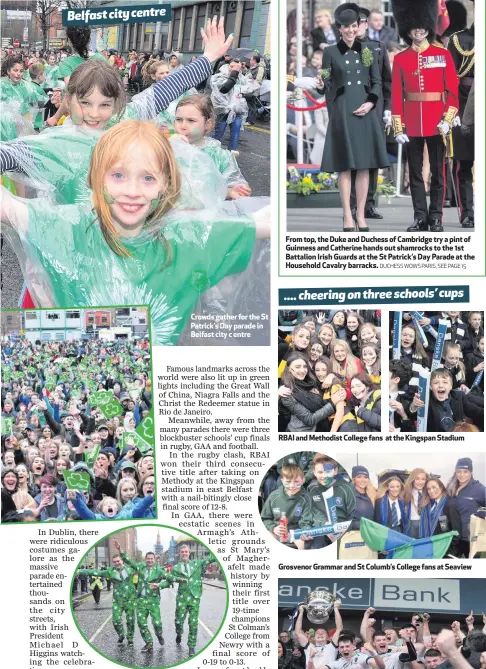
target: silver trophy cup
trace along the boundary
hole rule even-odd
[[[337,598],[327,591],[315,590],[308,594],[304,605],[306,609],[307,618],[311,622],[318,625],[326,623],[332,611],[334,603]]]

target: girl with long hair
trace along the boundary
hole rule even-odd
[[[324,356],[330,357],[334,343],[336,340],[336,334],[334,329],[330,323],[325,323],[320,326],[318,332],[317,337],[323,347],[324,352]]]
[[[351,390],[350,386],[351,378],[363,370],[360,359],[352,355],[349,345],[345,340],[336,340],[333,346],[331,354],[331,369],[332,373],[342,380],[346,382],[346,398],[351,399]]]
[[[359,347],[359,331],[360,327],[363,323],[363,320],[360,315],[356,312],[348,312],[346,320],[346,339],[349,345],[353,354],[358,358],[360,354]]]
[[[319,422],[324,420],[334,413],[336,404],[344,399],[345,393],[342,389],[332,395],[329,402],[324,401],[317,387],[317,381],[309,366],[308,359],[298,352],[294,352],[289,355],[286,368],[282,376],[282,386],[279,392],[281,405],[289,412],[291,417],[287,427],[287,432],[314,432]]]
[[[430,477],[424,469],[420,468],[415,468],[409,475],[404,485],[403,498],[407,515],[407,522],[405,532],[408,536],[415,538],[422,538],[428,536],[427,531],[427,520],[423,510],[424,507],[429,501],[426,484]]]
[[[374,384],[378,386],[381,384],[381,367],[380,350],[379,346],[373,343],[369,343],[364,345],[363,345],[360,352],[361,354],[360,358],[363,366],[364,371],[368,374]]]
[[[426,484],[427,499],[422,499],[423,513],[426,519],[428,536],[436,535],[451,531],[457,531],[459,536],[452,538],[451,548],[448,553],[456,554],[461,534],[461,518],[453,499],[449,497],[446,487],[439,477],[431,477]]]
[[[406,507],[402,497],[404,489],[404,485],[398,476],[391,476],[381,483],[376,494],[374,520],[378,523],[395,531],[403,533],[407,520]]]
[[[340,431],[352,431],[379,432],[381,428],[381,391],[366,373],[360,372],[352,377],[350,382],[351,398],[347,401],[347,405],[354,415],[356,425],[351,421],[346,421],[342,426]]]
[[[17,244],[29,258],[29,289],[41,304],[88,306],[94,304],[150,304],[154,344],[175,344],[201,293],[228,275],[243,271],[250,260],[256,238],[269,235],[269,216],[266,207],[252,216],[232,217],[219,209],[170,213],[176,204],[181,185],[180,174],[170,142],[151,122],[127,121],[106,132],[94,148],[88,180],[92,193],[92,205],[53,207],[51,203],[37,200],[23,200],[4,193],[2,200],[2,221],[10,226]]]

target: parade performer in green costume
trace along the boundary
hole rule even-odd
[[[194,655],[197,639],[199,608],[203,589],[202,578],[204,571],[208,565],[217,561],[215,556],[211,553],[207,558],[190,560],[190,547],[184,543],[179,549],[180,562],[174,565],[170,573],[171,579],[187,579],[179,584],[176,599],[175,623],[176,631],[176,644],[181,643],[185,619],[188,614],[189,629],[188,640],[189,656]]]
[[[133,640],[135,624],[135,607],[136,589],[133,580],[133,578],[137,570],[128,564],[125,564],[120,555],[114,555],[112,559],[113,566],[101,569],[83,569],[78,571],[78,576],[94,576],[100,578],[112,579],[113,589],[112,612],[112,619],[113,625],[118,635],[118,645],[123,644],[125,636],[129,645],[133,645]],[[124,629],[123,618],[124,612],[126,617],[126,635]],[[118,551],[120,546],[118,542],[114,542],[117,546]]]
[[[163,629],[160,611],[160,590],[168,588],[173,580],[169,580],[166,572],[161,566],[156,564],[154,552],[146,552],[144,562],[138,563],[128,557],[126,553],[120,552],[121,558],[124,564],[138,573],[138,578],[136,606],[137,623],[145,645],[142,649],[143,653],[153,651],[153,639],[148,626],[147,617],[151,617],[154,630],[160,645],[164,645]],[[118,541],[113,541],[116,549],[121,552],[121,546]]]

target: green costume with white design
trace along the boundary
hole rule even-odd
[[[171,578],[178,578],[185,579],[187,583],[179,583],[176,599],[175,624],[176,633],[182,635],[186,616],[188,616],[189,631],[188,636],[188,647],[195,650],[197,639],[199,608],[203,589],[202,578],[204,571],[209,564],[217,561],[215,556],[210,553],[210,556],[201,560],[195,559],[184,563],[182,561],[174,565],[170,573]]]
[[[159,564],[149,568],[145,562],[137,563],[122,552],[121,557],[124,563],[134,570],[138,572],[138,583],[136,593],[136,607],[137,621],[140,632],[145,643],[152,643],[152,636],[148,627],[147,618],[151,616],[153,628],[157,637],[162,637],[163,630],[160,609],[160,590],[170,587],[170,581],[166,579],[168,576],[165,570]],[[159,584],[159,588],[153,589],[149,588],[149,583],[155,583]]]
[[[148,225],[137,238],[123,238],[123,242],[130,253],[130,257],[117,256],[109,247],[89,205],[54,206],[45,200],[22,200],[3,196],[7,217],[12,226],[3,226],[19,258],[29,290],[36,305],[80,308],[95,305],[150,305],[154,344],[175,345],[201,293],[228,275],[244,271],[250,259],[255,241],[255,226],[252,218],[243,216],[237,218],[225,212],[237,210],[230,202],[220,208],[199,211],[173,212],[162,220]],[[172,261],[162,270],[166,261],[166,249],[161,240],[161,229],[173,252]]]
[[[133,580],[136,570],[128,565],[124,565],[120,570],[113,567],[109,567],[102,569],[85,569],[77,571],[79,576],[91,576],[102,577],[112,580],[113,589],[112,610],[112,619],[113,625],[119,637],[126,637],[128,641],[133,641],[135,622],[135,607],[136,589]],[[126,635],[123,624],[123,613],[125,613],[126,619]]]

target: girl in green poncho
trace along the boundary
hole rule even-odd
[[[175,344],[201,293],[228,275],[243,271],[251,258],[255,237],[269,237],[269,217],[267,207],[252,216],[236,216],[225,208],[181,212],[173,210],[180,188],[180,174],[169,142],[151,122],[126,121],[105,133],[94,148],[88,180],[94,202],[86,205],[54,206],[49,201],[20,199],[5,193],[2,199],[2,221],[10,225],[6,229],[19,256],[29,290],[36,306],[75,306],[148,304],[151,308],[151,320],[157,344]]]
[[[67,98],[71,118],[61,126],[45,131],[37,136],[23,138],[21,142],[5,144],[0,147],[1,171],[21,172],[26,178],[28,184],[36,188],[49,191],[57,203],[64,204],[89,201],[90,196],[85,183],[92,149],[107,126],[116,124],[123,119],[147,120],[153,118],[173,100],[178,98],[187,89],[205,79],[211,71],[211,63],[227,51],[231,44],[232,36],[225,40],[223,21],[212,20],[202,32],[205,48],[204,55],[175,75],[155,83],[143,100],[126,104],[126,96],[118,74],[106,63],[90,60],[80,65],[70,76]]]
[[[186,142],[200,149],[209,156],[225,179],[228,187],[227,198],[232,199],[249,196],[251,191],[239,168],[236,160],[230,151],[222,148],[221,142],[207,136],[214,129],[214,111],[211,99],[207,96],[199,94],[185,97],[178,102],[175,114],[174,127],[177,134],[175,137],[183,138]]]
[[[3,107],[5,103],[15,108],[19,114],[33,121],[39,109],[48,101],[48,97],[41,89],[34,86],[29,82],[24,80],[25,66],[21,56],[15,55],[7,57],[3,63],[1,68],[0,91],[0,101]]]

